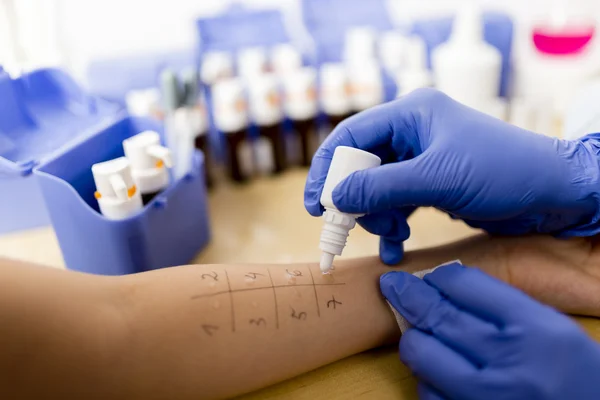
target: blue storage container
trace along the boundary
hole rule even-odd
[[[91,133],[88,128],[101,123],[108,118],[113,118],[120,109],[113,104],[87,96],[80,89],[70,78],[56,70],[40,70],[13,80],[5,73],[0,74],[0,234],[47,225],[50,223],[40,189],[32,174],[34,168],[43,163],[68,143],[84,138]]]
[[[326,62],[339,62],[342,58],[346,30],[353,27],[368,26],[381,32],[393,29],[393,25],[390,19],[390,14],[385,0],[302,0],[302,7],[303,19],[308,31],[312,35],[315,42],[317,58],[319,64]]]
[[[97,274],[120,275],[187,263],[206,245],[210,237],[203,169],[203,155],[197,151],[195,158],[197,168],[154,198],[141,212],[125,220],[114,221],[106,219],[97,210],[97,204],[93,196],[95,188],[91,170],[92,164],[123,156],[122,140],[148,129],[161,132],[161,126],[152,120],[129,117],[117,107],[85,95],[67,75],[58,70],[49,69],[34,72],[7,83],[13,90],[14,96],[0,99],[10,98],[9,112],[17,117],[0,123],[0,137],[8,138],[13,145],[2,152],[0,160],[13,175],[26,174],[27,188],[37,190],[37,194],[44,199],[68,268]],[[13,219],[27,217],[28,210],[15,203]],[[31,171],[37,179],[31,180]]]
[[[276,9],[267,9],[261,10],[249,9],[239,4],[233,4],[223,13],[211,17],[201,18],[196,21],[197,30],[199,38],[199,46],[200,54],[211,51],[225,51],[234,53],[243,48],[258,46],[270,48],[278,44],[290,42],[290,36],[284,24],[281,12]]]

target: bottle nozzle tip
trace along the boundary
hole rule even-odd
[[[321,256],[320,263],[320,268],[323,273],[329,273],[329,272],[332,268],[333,261],[335,256],[331,253],[323,252]]]

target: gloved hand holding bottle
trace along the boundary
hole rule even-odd
[[[420,279],[405,272],[392,272],[382,275],[380,285],[384,296],[414,327],[403,334],[400,341],[400,358],[419,379],[419,396],[421,400],[460,399],[528,399],[535,400],[574,399],[583,400],[600,398],[600,345],[591,340],[576,323],[553,309],[537,302],[518,290],[478,270],[455,263],[438,269]]]
[[[526,131],[471,109],[432,89],[420,89],[396,101],[375,107],[346,120],[336,128],[321,146],[314,157],[305,188],[305,206],[310,214],[317,216],[323,213],[319,200],[334,149],[338,146],[356,147],[377,154],[386,165],[352,174],[333,191],[333,202],[341,212],[367,214],[358,221],[365,229],[382,237],[379,253],[383,261],[389,264],[400,262],[403,254],[402,242],[410,236],[406,219],[417,206],[434,206],[474,227],[481,228],[491,233],[512,235],[538,232],[567,236],[588,236],[600,232],[600,170],[599,166],[600,134],[592,134],[578,141],[565,141]]]

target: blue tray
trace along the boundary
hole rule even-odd
[[[63,72],[54,68],[32,72],[17,79],[0,76],[0,96],[7,112],[0,114],[0,194],[0,230],[30,227],[46,222],[49,214],[68,268],[93,273],[114,275],[130,273],[187,263],[206,245],[210,237],[203,169],[202,153],[195,154],[195,170],[157,196],[139,213],[125,220],[111,221],[102,216],[93,197],[94,185],[91,169],[92,164],[124,155],[121,141],[148,128],[163,133],[160,124],[148,119],[129,117],[119,106],[87,95]]]

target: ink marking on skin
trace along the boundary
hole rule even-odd
[[[246,274],[245,273],[245,277],[252,280],[256,280],[258,276],[266,276],[263,274],[258,273],[250,272]]]
[[[266,328],[267,323],[265,319],[263,318],[260,318],[256,319],[251,319],[249,320],[249,324],[259,326],[265,326]]]
[[[288,275],[292,277],[299,277],[303,276],[302,272],[298,270],[294,270],[290,271],[287,269],[285,270]]]
[[[307,314],[306,312],[302,312],[298,313],[296,311],[293,307],[290,307],[292,311],[291,317],[300,320],[306,320],[307,318]]]
[[[201,275],[201,277],[203,280],[207,278],[212,278],[214,282],[215,281],[218,281],[218,276],[217,272],[213,271],[212,270],[212,274],[205,273]]]
[[[273,292],[273,296],[275,308],[276,329],[279,329],[279,324],[278,307],[277,296],[275,286],[273,283],[272,277],[271,273],[269,269],[267,269]]]
[[[311,277],[314,294],[317,307],[317,315],[320,319],[320,310],[318,297],[313,275],[311,270],[310,267],[308,269]]]
[[[220,327],[213,325],[203,324],[202,327],[204,331],[207,335],[212,337],[214,332],[215,332],[220,329],[218,328]]]
[[[232,332],[235,332],[235,312],[233,299],[233,295],[231,290],[231,286],[227,271],[228,270],[224,270],[226,276],[228,287],[228,291],[230,300],[231,308],[230,306],[231,312],[231,324]]]
[[[332,294],[332,300],[329,300],[327,303],[327,308],[332,308],[335,310],[337,306],[338,305],[342,305],[343,303],[339,301],[338,302]]]

